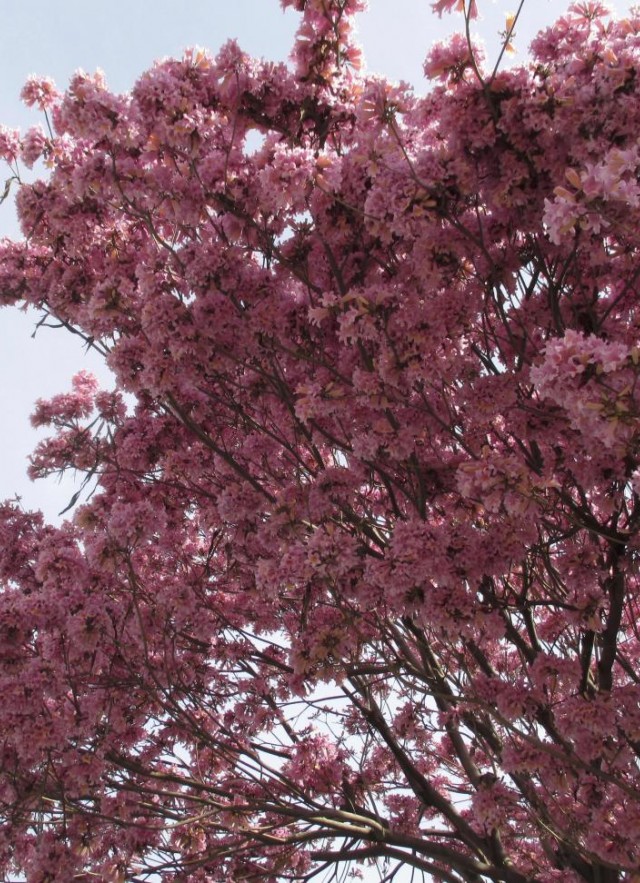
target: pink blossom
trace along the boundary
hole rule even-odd
[[[476,47],[470,47],[465,36],[461,34],[454,34],[448,41],[436,43],[430,51],[424,63],[424,72],[426,77],[430,79],[460,79],[463,75],[465,70],[472,65],[472,54],[476,56]]]
[[[462,33],[432,51],[424,70],[440,82],[424,96],[358,71],[353,19],[361,0],[284,0],[300,17],[291,66],[253,59],[231,41],[214,57],[197,48],[154,64],[127,95],[112,94],[101,74],[76,73],[64,97],[35,79],[24,91],[28,101],[51,109],[53,133],[2,131],[5,159],[46,160],[47,179],[15,184],[24,242],[0,241],[0,299],[5,306],[33,306],[104,356],[117,388],[103,391],[82,371],[66,392],[36,402],[33,423],[46,429],[29,462],[33,479],[75,473],[79,487],[58,526],[10,501],[0,505],[0,877],[34,880],[186,879],[199,883],[346,874],[361,860],[390,880],[416,871],[435,878],[552,881],[627,878],[640,866],[639,770],[640,322],[638,301],[640,18],[610,21],[599,4],[579,4],[535,40],[533,63],[484,75],[479,54]],[[475,12],[471,5],[445,0],[436,11]]]
[[[443,13],[452,11],[468,13],[470,18],[476,18],[478,14],[477,9],[476,0],[470,0],[467,8],[466,0],[438,0],[431,4],[433,9],[441,17]]]
[[[46,110],[58,102],[61,96],[55,85],[54,81],[48,77],[41,77],[31,76],[27,80],[21,91],[21,97],[24,103],[30,107],[37,105],[40,110]]]
[[[9,163],[15,163],[20,153],[20,134],[18,129],[10,129],[4,126],[0,126],[0,158]]]
[[[50,142],[41,126],[37,126],[29,129],[23,137],[21,142],[20,157],[26,166],[30,169],[40,159],[47,149]]]

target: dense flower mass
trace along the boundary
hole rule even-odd
[[[388,882],[404,864],[425,881],[528,883],[623,883],[640,874],[640,309],[640,11],[614,22],[598,3],[579,3],[534,41],[530,64],[486,74],[479,53],[464,35],[435,47],[424,65],[432,87],[423,98],[362,71],[351,24],[360,0],[283,0],[302,14],[291,67],[251,59],[232,41],[214,58],[200,48],[155,64],[126,96],[110,93],[103,75],[77,72],[64,95],[48,80],[29,80],[22,97],[45,112],[50,129],[0,130],[0,154],[10,165],[25,239],[0,243],[0,301],[7,306],[31,304],[83,336],[111,367],[120,391],[107,392],[82,373],[70,391],[36,404],[34,424],[52,428],[31,459],[34,478],[75,469],[85,488],[59,528],[7,501],[0,508],[0,876],[30,881],[305,881],[376,866]],[[44,157],[49,178],[20,184],[19,169]],[[441,0],[435,10],[475,13],[475,4]]]

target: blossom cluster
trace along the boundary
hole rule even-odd
[[[0,304],[44,310],[104,356],[118,383],[112,393],[81,372],[69,391],[36,403],[32,422],[50,432],[31,456],[33,478],[74,470],[82,483],[60,527],[10,501],[0,507],[0,877],[46,880],[305,880],[326,868],[374,862],[389,880],[403,864],[434,880],[630,881],[639,868],[640,610],[639,259],[640,14],[613,22],[599,3],[579,3],[534,41],[532,65],[485,74],[480,53],[463,34],[432,50],[424,66],[432,87],[424,97],[363,72],[353,34],[360,0],[283,0],[301,15],[291,66],[252,59],[232,40],[213,57],[199,47],[153,65],[125,96],[110,92],[104,74],[77,72],[63,95],[46,79],[30,78],[22,95],[46,120],[23,135],[0,127],[0,154],[14,176],[43,159],[47,177],[18,185],[17,205],[25,240],[0,242]],[[441,0],[434,9],[473,15],[476,4]]]

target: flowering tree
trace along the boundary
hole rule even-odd
[[[365,875],[368,864],[390,882],[404,865],[427,881],[632,881],[640,868],[640,584],[640,308],[640,12],[614,23],[598,3],[579,3],[533,42],[531,64],[506,72],[487,69],[466,34],[432,50],[424,68],[434,84],[425,98],[360,72],[350,26],[360,0],[284,0],[302,13],[292,68],[253,61],[231,42],[213,59],[200,50],[154,66],[126,97],[109,93],[101,76],[78,73],[63,96],[46,79],[27,82],[23,98],[44,111],[50,130],[0,131],[0,148],[18,180],[17,201],[25,239],[0,245],[0,296],[4,305],[31,304],[102,353],[128,400],[80,373],[71,392],[37,404],[33,422],[53,428],[32,459],[34,477],[75,469],[89,493],[59,528],[9,502],[0,517],[0,866],[3,877],[45,881],[298,881]],[[18,162],[30,166],[41,157],[51,169],[48,181],[20,184]]]

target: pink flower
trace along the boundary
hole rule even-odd
[[[21,92],[21,97],[24,103],[30,107],[37,105],[41,110],[45,110],[55,104],[62,95],[57,89],[53,80],[48,77],[41,77],[31,76],[27,80]]]
[[[447,40],[434,44],[425,61],[423,67],[425,75],[428,79],[434,79],[445,80],[450,78],[456,81],[461,79],[466,69],[472,65],[472,52],[477,64],[482,61],[482,53],[477,46],[470,47],[465,35],[457,33]]]
[[[476,18],[478,14],[476,0],[470,0],[468,8],[466,0],[436,0],[436,2],[432,2],[432,9],[441,17],[444,12],[448,13],[453,11],[465,13],[468,9],[470,18]]]
[[[9,163],[14,163],[17,159],[20,153],[20,134],[18,129],[11,129],[4,126],[0,126],[0,158]]]
[[[32,168],[35,163],[45,152],[50,142],[42,127],[39,125],[31,128],[27,131],[22,140],[21,146],[20,157],[24,163],[28,168]]]

